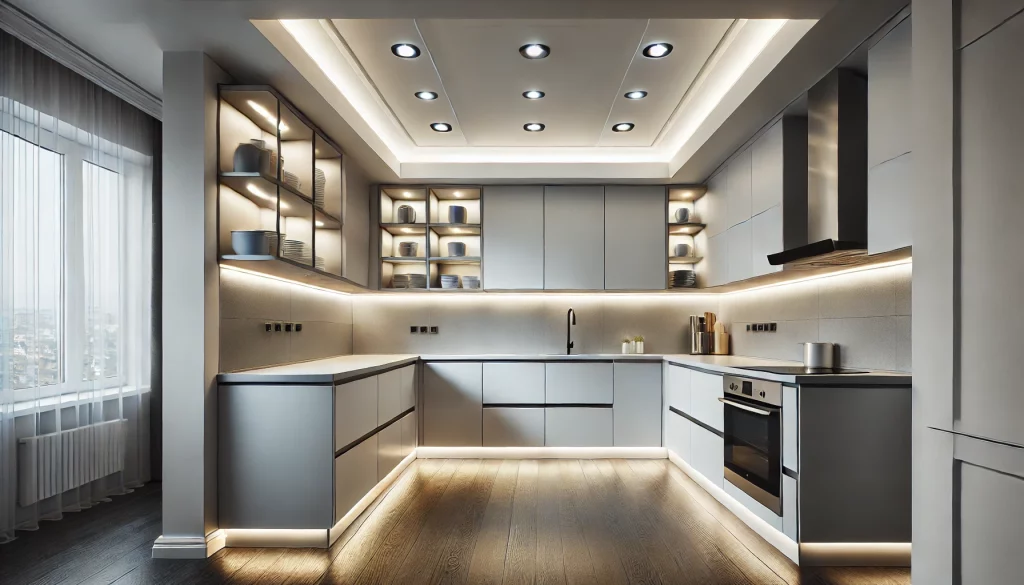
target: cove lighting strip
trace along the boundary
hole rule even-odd
[[[240,273],[252,276],[299,286],[315,290],[332,294],[347,296],[351,295],[351,293],[325,288],[295,280],[280,277],[246,269],[231,265],[225,264],[220,264],[221,269]]]

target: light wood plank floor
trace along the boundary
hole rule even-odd
[[[160,532],[160,484],[154,484],[93,509],[67,516],[0,548],[0,583],[13,584],[344,584],[400,583],[538,584],[849,585],[908,585],[909,569],[837,568],[801,571],[667,461],[581,460],[418,460],[328,549],[225,549],[204,562],[149,559],[151,543]]]

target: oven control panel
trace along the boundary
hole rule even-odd
[[[731,395],[775,406],[782,406],[782,385],[777,382],[729,376],[723,376],[724,394]]]

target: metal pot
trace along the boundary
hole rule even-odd
[[[416,257],[418,249],[418,242],[400,242],[398,248],[400,257]]]
[[[820,369],[834,368],[836,348],[835,344],[828,342],[806,342],[802,344],[804,349],[804,356],[803,360],[805,368]]]
[[[449,223],[458,224],[463,224],[467,223],[467,211],[466,207],[453,205],[448,208],[448,213]]]
[[[448,250],[448,257],[462,257],[466,255],[466,244],[462,242],[450,242],[447,244]]]

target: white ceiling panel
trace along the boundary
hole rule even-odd
[[[457,119],[414,21],[410,19],[396,20],[347,20],[337,19],[332,22],[383,99],[417,146],[466,146],[464,131]],[[391,46],[398,43],[410,43],[422,49],[420,56],[413,59],[398,58],[392,53]],[[429,125],[435,122],[450,123],[453,128],[450,133],[433,132]],[[434,91],[439,97],[432,101],[419,100],[414,94],[418,91]]]
[[[651,20],[615,99],[608,122],[603,128],[599,146],[651,146],[733,21],[729,20]],[[666,57],[659,59],[645,58],[641,49],[654,42],[666,42],[673,45],[673,51]],[[612,132],[612,125],[622,122],[635,123],[635,128],[627,133]],[[625,99],[624,93],[634,90],[648,91],[648,96],[640,100]]]
[[[470,146],[596,146],[612,103],[647,24],[647,20],[524,21],[423,20],[418,22]],[[531,60],[520,56],[519,47],[534,42],[548,45],[552,52],[547,58]],[[547,93],[542,100],[529,100],[522,97],[522,91],[538,89]],[[547,129],[538,133],[524,132],[523,125],[529,122],[543,122]]]

